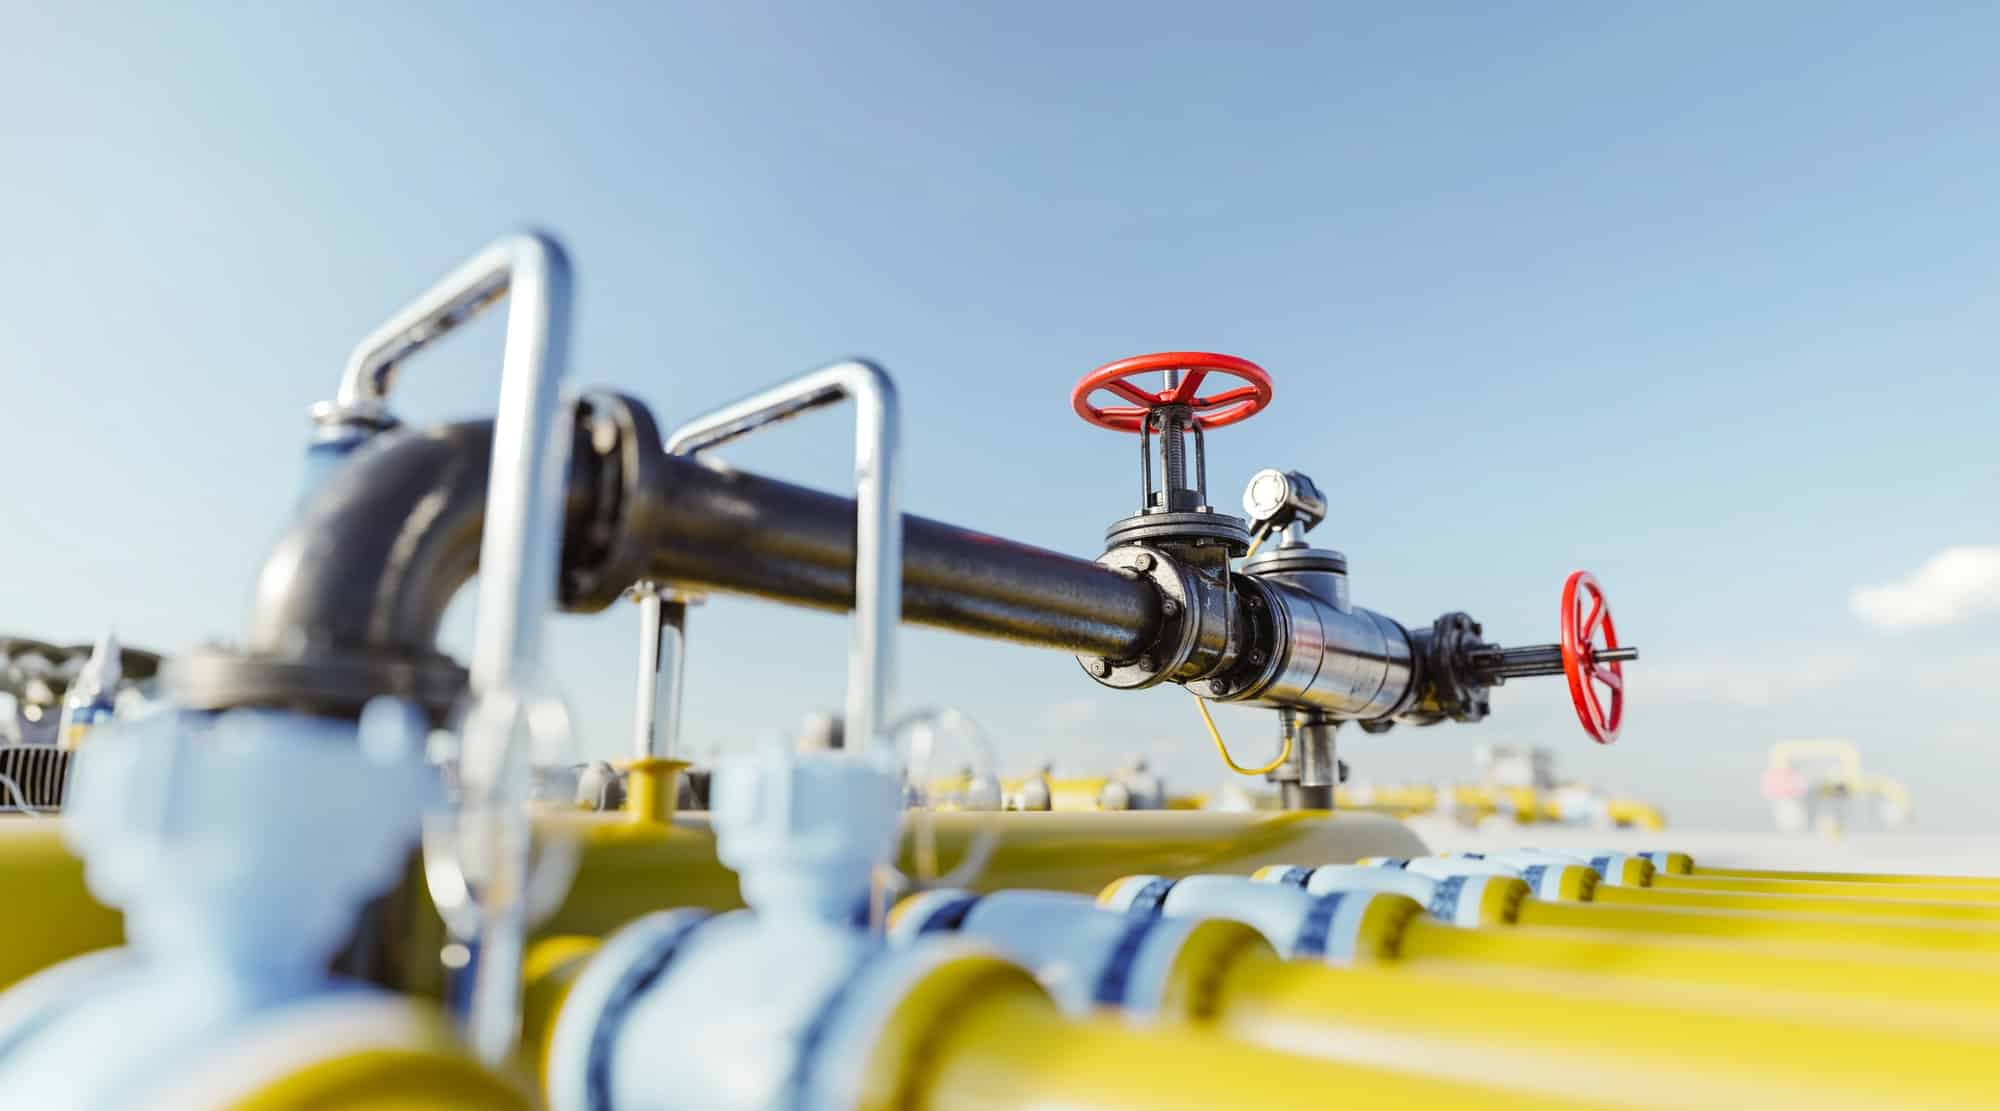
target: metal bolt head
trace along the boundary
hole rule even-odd
[[[1140,572],[1151,572],[1156,567],[1156,559],[1151,553],[1141,552],[1135,557],[1134,565]]]
[[[1180,604],[1176,599],[1169,597],[1161,598],[1161,613],[1168,618],[1173,618],[1179,615],[1181,608]]]
[[[1266,655],[1261,651],[1253,651],[1249,656],[1249,661],[1252,666],[1261,667],[1266,661]]]
[[[1158,660],[1156,656],[1148,654],[1141,657],[1137,662],[1140,669],[1149,672],[1156,670],[1158,667]]]
[[[1234,686],[1229,679],[1223,677],[1211,680],[1209,686],[1215,696],[1225,696],[1232,692]]]
[[[1101,679],[1109,678],[1113,671],[1113,667],[1109,660],[1099,659],[1092,662],[1089,666],[1089,670],[1094,677]]]

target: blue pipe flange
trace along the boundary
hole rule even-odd
[[[1108,1005],[1137,1016],[1159,1016],[1179,961],[1200,921],[1170,918],[1145,910],[1108,909],[1085,895],[1042,891],[1004,891],[982,896],[954,889],[926,892],[898,906],[890,932],[891,944],[907,945],[944,931],[988,944],[1036,973],[1037,979],[1066,1012],[1081,1015]]]
[[[1406,897],[1392,891],[1358,890],[1316,895],[1300,887],[1235,876],[1204,875],[1169,882],[1153,876],[1129,877],[1106,893],[1105,905],[1135,914],[1152,913],[1173,918],[1217,918],[1238,921],[1255,928],[1284,957],[1350,964],[1360,955],[1363,923],[1376,903]],[[1158,892],[1162,882],[1170,884],[1164,892]]]
[[[1310,868],[1295,866],[1270,866],[1259,870],[1252,878],[1262,882],[1302,888],[1313,895],[1327,895],[1358,891],[1376,891],[1403,895],[1422,903],[1428,902],[1434,893],[1435,880],[1400,869],[1350,864]]]
[[[799,920],[773,920],[745,911],[711,917],[700,911],[678,910],[646,916],[614,934],[578,977],[563,1006],[550,1040],[547,1091],[551,1111],[712,1111],[849,1108],[858,1100],[867,1050],[911,988],[941,966],[973,956],[991,956],[991,949],[933,936],[907,948],[887,949],[877,937],[856,929]]]

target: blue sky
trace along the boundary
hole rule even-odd
[[[793,372],[852,353],[883,361],[905,393],[911,510],[1087,556],[1133,501],[1131,445],[1070,415],[1067,388],[1095,364],[1142,351],[1201,347],[1259,360],[1278,383],[1272,409],[1211,439],[1211,478],[1223,506],[1262,465],[1306,469],[1335,502],[1316,538],[1350,555],[1355,600],[1413,624],[1462,607],[1510,642],[1552,641],[1563,574],[1588,566],[1605,582],[1626,639],[1642,645],[1625,738],[1600,751],[1577,731],[1559,681],[1508,686],[1488,723],[1347,740],[1357,770],[1382,777],[1460,770],[1479,741],[1550,742],[1569,772],[1662,800],[1684,822],[1759,825],[1755,774],[1774,739],[1842,735],[1911,787],[1930,828],[1989,829],[1983,790],[1998,774],[1994,573],[1978,562],[1912,588],[1942,621],[1887,629],[1849,604],[1855,589],[1903,582],[1946,548],[2000,544],[1995,320],[2000,318],[2000,10],[1984,5],[1179,5],[661,4],[567,10],[365,3],[110,9],[0,2],[9,31],[1,73],[0,449],[19,462],[0,517],[5,630],[85,640],[106,626],[165,650],[240,631],[254,571],[293,496],[306,406],[327,395],[357,337],[451,265],[506,229],[538,223],[564,238],[579,270],[576,382],[636,392],[671,422]],[[1145,748],[1190,787],[1221,776],[1182,692],[1100,692],[1063,657],[915,631],[905,639],[901,700],[962,705],[1020,762],[1044,754],[1081,769]],[[837,618],[720,599],[696,613],[688,725],[697,748],[725,747],[838,700],[846,629]],[[552,643],[589,752],[621,751],[628,731],[634,615],[561,619]],[[413,422],[487,413],[495,395],[499,327],[488,323],[408,368],[398,407]],[[824,486],[845,483],[846,421],[824,418],[731,453],[741,464]],[[1217,714],[1247,756],[1270,726],[1258,713]]]

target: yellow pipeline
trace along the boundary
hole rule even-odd
[[[1139,1029],[1111,1020],[1080,1022],[1064,1018],[1024,971],[998,961],[985,968],[960,969],[955,981],[924,986],[900,1007],[886,1035],[870,1054],[870,1086],[858,1106],[869,1111],[1046,1111],[1054,1108],[1212,1111],[1227,1107],[1319,1109],[1335,1093],[1341,1102],[1389,1107],[1571,1108],[1602,1105],[1498,1091],[1480,1082],[1434,1078],[1363,1063],[1332,1064],[1168,1028]]]
[[[1925,883],[1916,882],[1891,884],[1846,881],[1831,873],[1821,879],[1746,878],[1702,875],[1691,876],[1663,874],[1656,872],[1649,886],[1663,890],[1730,891],[1761,894],[1819,896],[1950,903],[1971,903],[2000,906],[2000,887],[1957,886],[1949,882]]]
[[[1592,903],[1549,903],[1523,897],[1513,917],[1518,925],[1692,935],[1750,940],[1897,946],[1920,951],[1992,954],[2000,953],[2000,931],[1951,923],[1914,922],[1901,919],[1870,919],[1845,916],[1627,906]]]
[[[524,962],[520,1039],[517,1051],[517,1064],[525,1075],[535,1078],[538,1088],[548,1073],[550,1047],[560,1010],[577,978],[601,944],[600,937],[560,936],[545,939],[532,945]]]
[[[977,880],[978,889],[1030,888],[1094,894],[1113,878],[1136,870],[1167,874],[1225,873],[1246,875],[1261,867],[1297,859],[1339,863],[1414,847],[1417,839],[1399,824],[1377,816],[1352,814],[1143,811],[1139,812],[946,812],[934,814],[940,869],[952,868],[983,829],[997,829],[1000,841]],[[669,907],[728,909],[740,906],[735,876],[716,859],[714,837],[704,814],[683,814],[666,824],[628,821],[617,815],[555,811],[538,819],[541,833],[569,837],[579,849],[578,873],[563,904],[543,927],[543,934],[604,934],[644,914]],[[901,866],[908,872],[915,864],[907,852]]]
[[[1946,876],[1887,873],[1861,873],[1709,868],[1696,865],[1690,874],[1697,877],[1788,880],[1824,880],[1891,885],[1942,885],[1955,888],[1973,888],[2000,889],[2000,877],[1956,875]]]
[[[1854,1108],[1991,1107],[1995,1041],[1931,1029],[1917,1034],[1884,1026],[1866,1028],[1811,1020],[1794,1012],[1760,1013],[1737,998],[1728,1006],[1667,1005],[1588,997],[1498,981],[1384,968],[1337,969],[1246,955],[1216,985],[1213,1027],[1252,1043],[1296,1053],[1413,1069],[1490,1084],[1636,1106],[1727,1108],[1797,1106]]]
[[[364,1025],[352,1017],[318,1028],[308,1025],[288,1030],[281,1015],[274,1030],[248,1032],[247,1041],[219,1062],[196,1062],[196,1077],[186,1088],[153,1093],[167,1106],[199,1106],[224,1111],[532,1111],[540,1105],[525,1085],[484,1068],[468,1054],[442,1016],[418,1004],[385,1000]]]
[[[1691,935],[1775,942],[1889,946],[1941,953],[2000,955],[2000,931],[1978,924],[1803,912],[1795,910],[1751,910],[1652,905],[1622,905],[1610,901],[1548,902],[1531,898],[1529,885],[1513,877],[1480,875],[1478,920],[1481,924],[1514,923],[1519,925],[1676,935]],[[1646,890],[1599,883],[1593,886],[1597,899],[1608,893]],[[1778,900],[1781,896],[1754,897]]]
[[[2000,905],[1842,896],[1817,896],[1800,894],[1705,890],[1696,888],[1627,887],[1601,883],[1587,900],[1601,904],[1696,910],[1726,910],[1765,913],[1797,913],[1949,923],[1987,928],[2000,923]]]
[[[336,1056],[285,1077],[244,1098],[218,1107],[218,1111],[532,1111],[540,1105],[512,1083],[482,1068],[477,1062],[463,1056],[418,1050],[377,1049]]]
[[[1932,1011],[1881,1001],[1828,1009],[1825,999],[1762,995],[1746,990],[1687,991],[1684,985],[1623,985],[1615,997],[1597,977],[1570,977],[1558,967],[1520,973],[1452,963],[1447,977],[1420,968],[1339,970],[1307,962],[1279,963],[1265,946],[1215,946],[1185,962],[1205,987],[1161,1011],[1271,1049],[1447,1075],[1512,1090],[1540,1091],[1636,1106],[1788,1106],[1809,1101],[1842,1106],[1983,1105],[2000,1034],[1990,1013],[1972,1030],[1956,1021],[1975,1012],[1962,992],[1955,1007]],[[1414,961],[1425,946],[1488,933],[1432,924],[1412,899],[1371,893],[1361,926],[1360,949],[1385,956],[1405,926]],[[1587,936],[1538,938],[1550,954],[1571,939],[1606,953],[1618,947]],[[1906,1084],[1896,1071],[1905,1064],[1926,1069],[1931,1090]],[[1847,1056],[1830,1069],[1817,1058],[1822,1050]],[[1825,959],[1815,971],[1840,970],[1839,959]],[[1754,966],[1752,953],[1738,967]]]
[[[0,915],[0,990],[63,959],[123,944],[122,915],[94,900],[86,887],[82,862],[68,852],[61,839],[59,821],[51,818],[0,817],[0,890],[8,894],[7,911]]]
[[[1955,890],[1969,889],[2000,890],[2000,876],[1937,875],[1906,873],[1870,873],[1726,868],[1699,866],[1688,853],[1671,851],[1646,854],[1665,875],[1693,877],[1699,882],[1715,880],[1772,881],[1802,881],[1911,886],[1925,887],[1932,886]]]
[[[1879,947],[1754,943],[1706,938],[1616,934],[1577,930],[1451,926],[1426,916],[1415,901],[1387,894],[1374,896],[1354,947],[1357,962],[1396,962],[1420,971],[1496,968],[1513,969],[1537,977],[1547,973],[1601,996],[1611,988],[1628,995],[1639,984],[1655,998],[1717,1001],[1732,995],[1748,1006],[1791,995],[1807,1013],[1857,1013],[1899,1025],[1934,1024],[1944,1029],[1981,1030],[2000,1038],[2000,962]]]
[[[935,815],[941,867],[951,868],[988,823],[1001,834],[999,845],[977,882],[982,890],[1023,887],[1094,893],[1111,880],[1136,869],[1169,874],[1218,873],[1248,874],[1263,866],[1297,860],[1337,863],[1372,855],[1408,857],[1425,851],[1418,839],[1398,823],[1375,814],[1159,811],[1155,812],[949,813]],[[538,835],[569,840],[578,849],[578,870],[563,903],[539,928],[540,936],[601,935],[652,911],[679,906],[725,910],[741,906],[735,875],[719,862],[706,814],[681,814],[666,822],[635,820],[624,814],[553,810],[537,816]],[[20,897],[6,916],[0,916],[0,987],[70,956],[123,943],[122,918],[93,900],[84,884],[82,863],[62,845],[59,819],[0,821],[0,890]],[[425,891],[419,867],[411,869],[398,919],[387,931],[399,948],[386,956],[399,988],[434,997],[442,993],[442,972],[435,956],[447,938]],[[906,855],[901,866],[909,872],[915,863]]]
[[[1877,901],[1851,898],[1817,899],[1797,896],[1667,890],[1607,883],[1591,884],[1571,892],[1576,901],[1548,902],[1531,898],[1526,883],[1494,875],[1481,889],[1480,922],[1514,921],[1518,924],[1832,944],[1884,945],[1941,952],[2000,954],[2000,933],[1990,907],[1973,904]]]
[[[862,1111],[1144,1111],[1248,1106],[1305,1111],[1323,1107],[1328,1091],[1389,1106],[1477,1106],[1485,1108],[1586,1108],[1604,1104],[1527,1098],[1479,1085],[1362,1065],[1338,1064],[1220,1040],[1184,1027],[1138,1028],[1111,1018],[1078,1021],[1062,1014],[1026,970],[1000,959],[976,957],[944,963],[915,983],[895,1005],[864,1054],[863,1086],[855,1106]],[[525,1033],[534,1066],[545,1060],[539,1048],[592,940],[567,938],[537,944],[527,963]]]

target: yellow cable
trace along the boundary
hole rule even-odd
[[[1292,739],[1291,730],[1288,726],[1284,733],[1284,746],[1278,757],[1268,764],[1257,768],[1246,768],[1239,765],[1233,760],[1204,700],[1196,694],[1195,699],[1202,718],[1222,759],[1231,770],[1244,776],[1255,776],[1267,774],[1275,770],[1288,760],[1292,751]]]
[[[1270,529],[1260,531],[1242,557],[1246,561],[1253,557],[1270,534]]]

